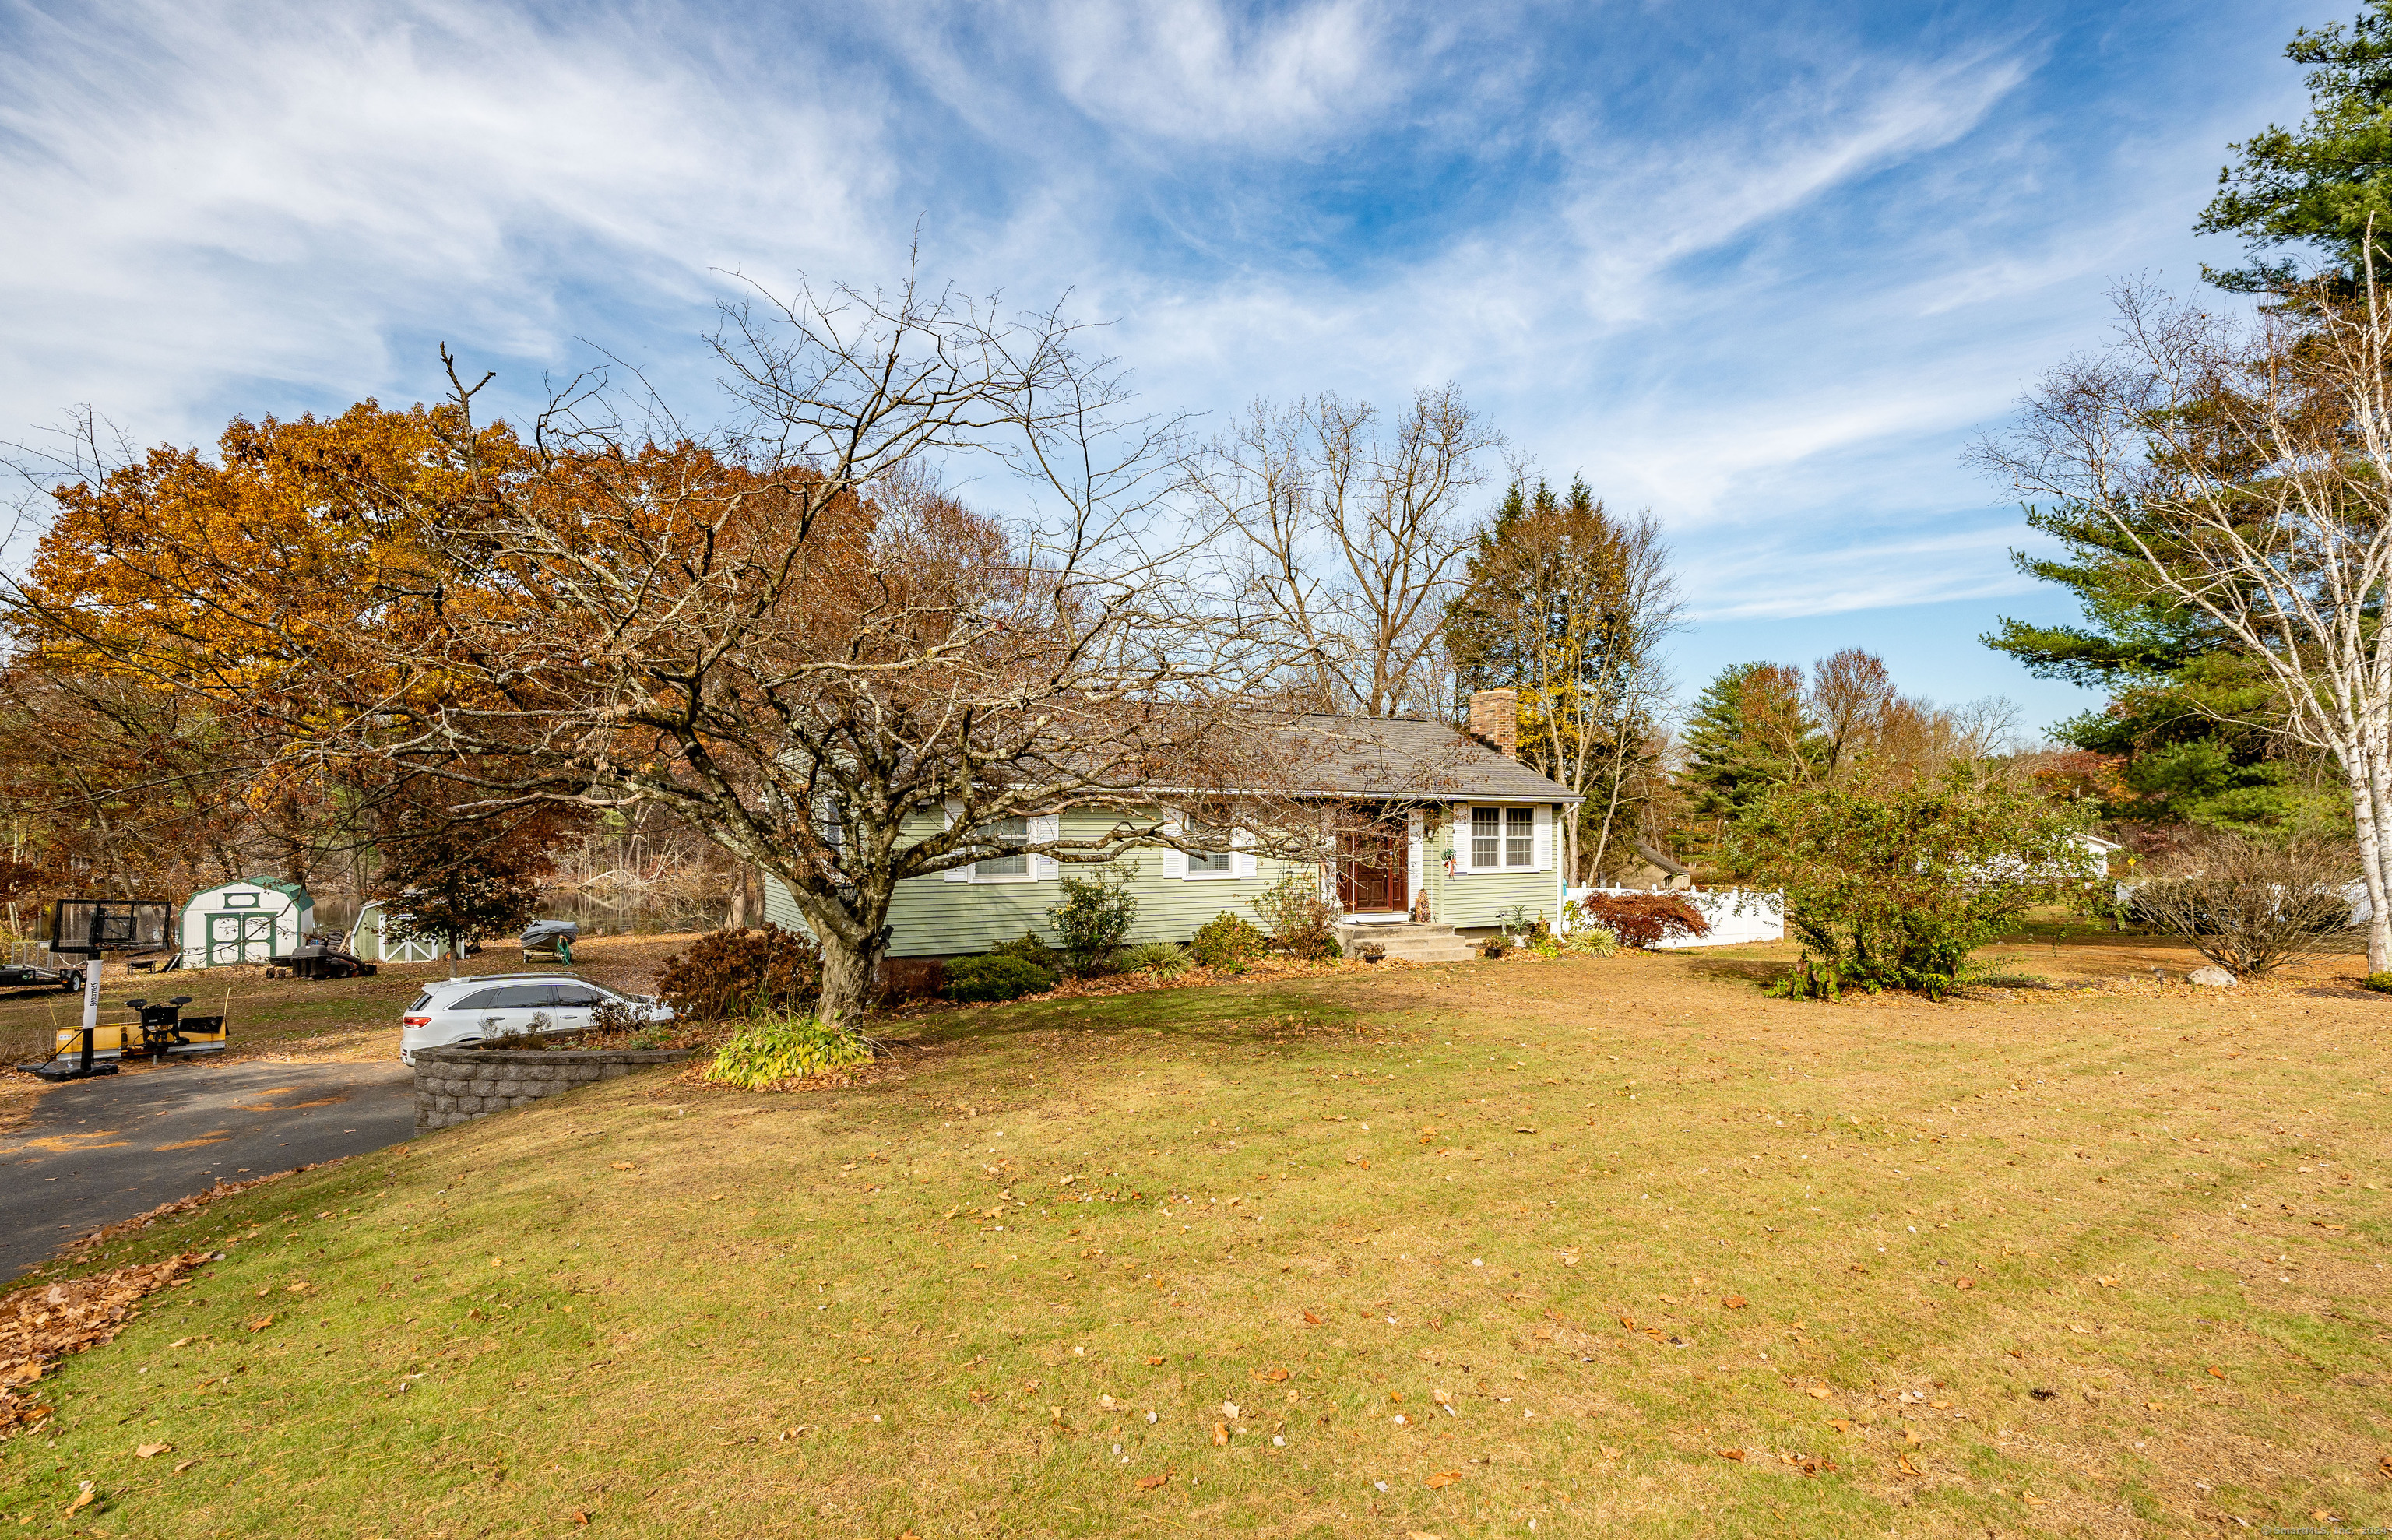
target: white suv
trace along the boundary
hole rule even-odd
[[[403,1015],[400,1059],[409,1065],[419,1049],[468,1044],[519,1032],[558,1033],[592,1027],[594,1010],[605,1002],[621,1005],[634,1022],[654,1023],[673,1020],[673,1010],[651,997],[626,995],[566,974],[502,974],[444,980],[429,985]]]

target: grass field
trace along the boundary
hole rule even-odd
[[[848,1089],[745,1095],[664,1075],[620,1081],[248,1193],[110,1248],[84,1269],[204,1246],[227,1251],[123,1334],[55,1372],[55,1427],[0,1446],[0,1525],[30,1534],[425,1535],[574,1534],[917,1535],[2141,1534],[2392,1521],[2392,1278],[2386,1273],[2386,1001],[2336,980],[2356,965],[2215,994],[2152,979],[2198,961],[2163,945],[2051,932],[2006,950],[2005,964],[2077,984],[1934,1005],[1887,997],[1811,1006],[1762,999],[1765,951],[1375,970],[938,1015],[896,1027],[894,1059]]]

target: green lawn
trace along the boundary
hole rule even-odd
[[[2317,980],[2219,995],[2145,984],[1935,1005],[1880,998],[1824,1007],[1762,1000],[1748,956],[1627,956],[1603,962],[1518,961],[1242,984],[945,1015],[902,1029],[898,1061],[848,1090],[743,1095],[656,1076],[605,1086],[265,1188],[119,1245],[86,1268],[204,1245],[228,1250],[120,1337],[55,1373],[56,1428],[0,1447],[0,1520],[31,1534],[419,1535],[566,1534],[1034,1535],[2153,1534],[2337,1520],[2392,1523],[2385,1211],[2385,1000]],[[2058,976],[2126,977],[2140,964],[2080,938]],[[61,1518],[83,1480],[101,1499]]]

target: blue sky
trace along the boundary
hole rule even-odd
[[[439,340],[489,369],[514,404],[602,344],[691,395],[708,379],[698,338],[728,273],[879,281],[898,273],[917,223],[931,272],[1106,320],[1149,405],[1221,413],[1252,397],[1331,390],[1388,402],[1452,380],[1557,482],[1580,471],[1615,508],[1652,507],[1671,534],[1695,621],[1677,647],[1684,688],[1747,657],[1801,662],[1855,641],[1881,652],[1904,687],[1947,700],[2006,692],[2035,729],[2090,702],[1975,644],[1999,614],[2060,619],[2071,606],[2009,570],[2019,515],[1957,460],[2043,366],[2101,339],[2109,281],[2138,275],[2183,288],[2235,247],[2189,234],[2230,141],[2303,107],[2286,37],[2350,7],[2248,4],[1875,6],[994,4],[904,6],[0,4],[0,437],[17,437],[89,401],[138,440],[209,441],[228,417],[434,395]]]

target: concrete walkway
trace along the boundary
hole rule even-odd
[[[396,1061],[375,1063],[211,1065],[170,1062],[153,1069],[63,1084],[43,1094],[29,1127],[0,1138],[0,1278],[44,1260],[72,1237],[224,1182],[235,1182],[403,1142],[413,1134],[412,1073]]]

